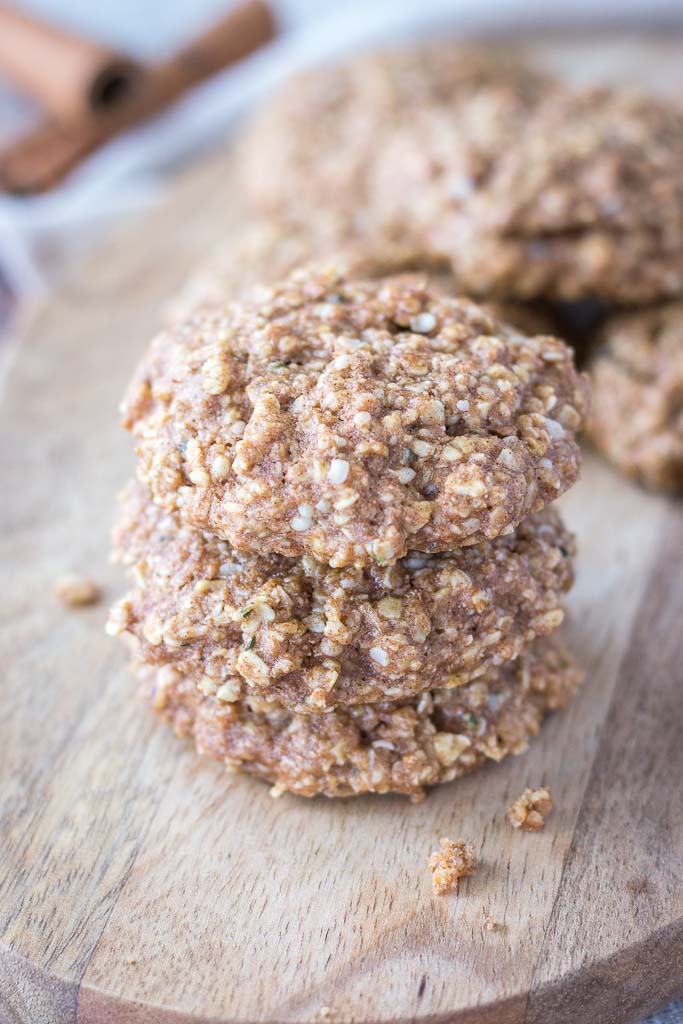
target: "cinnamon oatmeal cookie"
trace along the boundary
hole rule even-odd
[[[198,750],[224,762],[230,768],[256,774],[274,784],[273,796],[288,791],[304,796],[322,794],[332,797],[391,792],[404,793],[416,801],[424,797],[424,787],[456,779],[489,760],[499,761],[509,754],[523,753],[546,713],[568,704],[584,675],[562,647],[544,640],[527,649],[518,661],[490,671],[477,681],[455,690],[434,690],[408,701],[358,705],[322,714],[298,715],[259,697],[248,697],[229,704],[201,693],[196,680],[167,665],[159,669],[138,659],[134,668],[153,707],[172,724],[178,735],[194,737]]]
[[[672,303],[653,309],[617,315],[606,323],[589,369],[594,401],[588,425],[588,434],[599,449],[622,471],[650,488],[675,493],[683,492],[683,303]]]
[[[624,304],[641,304],[681,294],[683,283],[683,110],[666,101],[626,91],[605,88],[553,95],[529,116],[522,130],[480,181],[474,181],[466,203],[451,202],[446,194],[429,236],[436,248],[450,253],[458,280],[472,293],[573,300],[588,295]]]
[[[356,281],[334,266],[303,269],[255,298],[201,314],[155,339],[130,386],[124,406],[124,422],[137,436],[138,473],[159,505],[244,550],[275,552],[294,558],[307,553],[334,567],[392,564],[410,550],[439,551],[500,536],[563,493],[578,477],[580,455],[575,436],[586,409],[586,383],[574,368],[570,350],[551,336],[525,336],[468,301],[445,296],[417,274]]]
[[[199,312],[218,309],[231,300],[247,298],[265,285],[272,285],[298,268],[314,261],[330,260],[351,268],[354,276],[376,276],[412,272],[423,274],[432,286],[445,294],[461,295],[448,260],[439,254],[406,238],[398,238],[386,233],[364,238],[334,211],[326,210],[305,221],[295,217],[257,217],[249,220],[222,242],[193,272],[167,307],[167,321],[173,323],[188,319]],[[492,300],[485,303],[487,311],[527,334],[554,334],[554,322],[539,304]]]
[[[410,119],[396,125],[370,163],[367,178],[368,207],[376,230],[413,237],[413,242],[452,259],[452,220],[455,212],[465,209],[476,192],[493,172],[507,150],[514,147],[532,112],[549,96],[559,91],[558,84],[528,69],[510,66],[500,72],[491,66],[489,78],[482,77],[477,86],[458,103],[429,103],[412,112]]]
[[[284,216],[251,218],[230,234],[192,273],[168,307],[168,321],[179,322],[203,310],[216,309],[235,299],[243,299],[269,285],[276,283],[298,268],[314,261],[334,261],[352,269],[355,276],[360,276],[364,269],[372,276],[413,271],[427,274],[430,280],[445,290],[455,291],[455,283],[447,260],[405,238],[372,232],[368,237],[334,209],[317,210],[305,218],[301,213]],[[508,304],[522,320],[536,313],[517,304]]]
[[[276,701],[299,712],[323,710],[340,705],[411,696],[428,689],[461,686],[493,666],[515,658],[534,637],[548,634],[562,622],[561,596],[573,583],[574,542],[554,510],[545,510],[525,520],[512,535],[437,556],[413,553],[393,566],[331,569],[308,555],[296,560],[276,555],[239,554],[226,543],[183,524],[177,513],[167,513],[155,506],[139,483],[133,483],[121,495],[121,515],[113,536],[117,558],[127,567],[133,590],[112,609],[108,631],[133,633],[147,662],[170,665],[200,680],[203,690],[229,702],[249,693]]]
[[[299,206],[344,210],[349,219],[372,217],[375,211],[366,200],[369,174],[391,136],[402,125],[410,126],[418,112],[435,106],[448,106],[455,121],[464,117],[467,108],[473,135],[482,140],[490,123],[502,126],[511,118],[518,98],[534,97],[551,88],[551,77],[517,63],[497,49],[464,48],[449,42],[363,55],[331,66],[314,68],[292,78],[249,124],[240,148],[238,179],[251,207],[270,214],[294,209]]]

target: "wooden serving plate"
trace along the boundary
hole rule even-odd
[[[86,259],[32,319],[14,356],[0,413],[2,436],[2,713],[0,720],[0,1020],[4,1024],[138,1024],[346,1022],[622,1024],[683,993],[683,840],[681,704],[683,665],[682,506],[642,493],[589,454],[581,482],[562,504],[580,542],[578,584],[571,598],[570,640],[588,670],[587,685],[572,707],[550,719],[529,753],[437,790],[419,807],[392,796],[344,801],[272,799],[262,783],[230,776],[179,741],[138,701],[121,645],[104,636],[105,606],[73,612],[58,605],[52,583],[64,570],[80,569],[104,584],[108,601],[122,592],[122,579],[106,562],[114,493],[132,471],[131,442],[117,426],[116,405],[135,361],[159,320],[159,304],[228,221],[228,166],[223,158],[196,170],[173,189],[172,204],[122,231]],[[548,59],[571,69],[633,70],[668,85],[683,77],[680,42],[626,40],[544,47]],[[425,860],[443,835],[473,841],[482,865],[454,899],[432,897]],[[557,809],[537,836],[511,831],[504,810],[526,785],[551,784]],[[485,911],[504,923],[503,932],[485,931]]]

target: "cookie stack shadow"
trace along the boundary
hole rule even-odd
[[[152,342],[123,403],[125,424],[137,438],[138,478],[123,491],[114,539],[117,558],[126,567],[131,589],[112,609],[107,631],[129,639],[134,670],[151,705],[202,752],[271,782],[273,796],[287,790],[304,796],[399,792],[421,800],[427,787],[457,778],[482,764],[524,751],[547,712],[567,705],[581,679],[581,671],[556,636],[573,576],[574,540],[551,505],[578,477],[580,457],[576,436],[586,412],[586,388],[567,346],[549,334],[528,335],[436,283],[429,269],[394,274],[368,261],[330,261],[307,267],[241,301],[217,303],[167,330]]]

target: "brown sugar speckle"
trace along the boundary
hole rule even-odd
[[[477,861],[474,849],[470,843],[459,841],[455,842],[443,837],[440,841],[440,848],[429,856],[428,866],[432,874],[433,891],[437,895],[443,895],[458,891],[459,879],[473,874],[477,866]]]
[[[99,601],[101,594],[101,588],[90,578],[73,573],[69,573],[59,578],[55,584],[55,592],[59,600],[65,605],[72,607],[79,607],[91,605]]]
[[[526,788],[522,794],[510,807],[507,812],[508,820],[513,828],[520,828],[525,831],[539,831],[544,827],[545,817],[553,809],[553,802],[550,789],[545,787],[533,788],[535,789]]]

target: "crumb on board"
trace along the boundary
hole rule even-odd
[[[432,883],[434,894],[441,895],[457,892],[460,878],[473,874],[477,866],[477,858],[473,847],[470,843],[459,841],[455,842],[443,837],[440,841],[440,848],[431,854],[428,861],[428,865],[432,875]]]
[[[550,789],[546,787],[526,788],[522,794],[510,807],[507,812],[507,818],[513,828],[520,828],[525,831],[540,831],[544,826],[545,818],[553,808],[553,802]]]
[[[91,605],[99,601],[101,594],[101,589],[93,579],[76,573],[69,573],[58,578],[55,584],[55,592],[59,600],[65,605],[71,607],[79,607]]]
[[[499,932],[505,929],[505,925],[497,919],[487,911],[484,911],[484,929],[489,932]]]
[[[650,889],[650,882],[646,877],[640,876],[636,876],[631,879],[627,880],[625,886],[626,890],[633,896],[642,896],[647,894]]]

